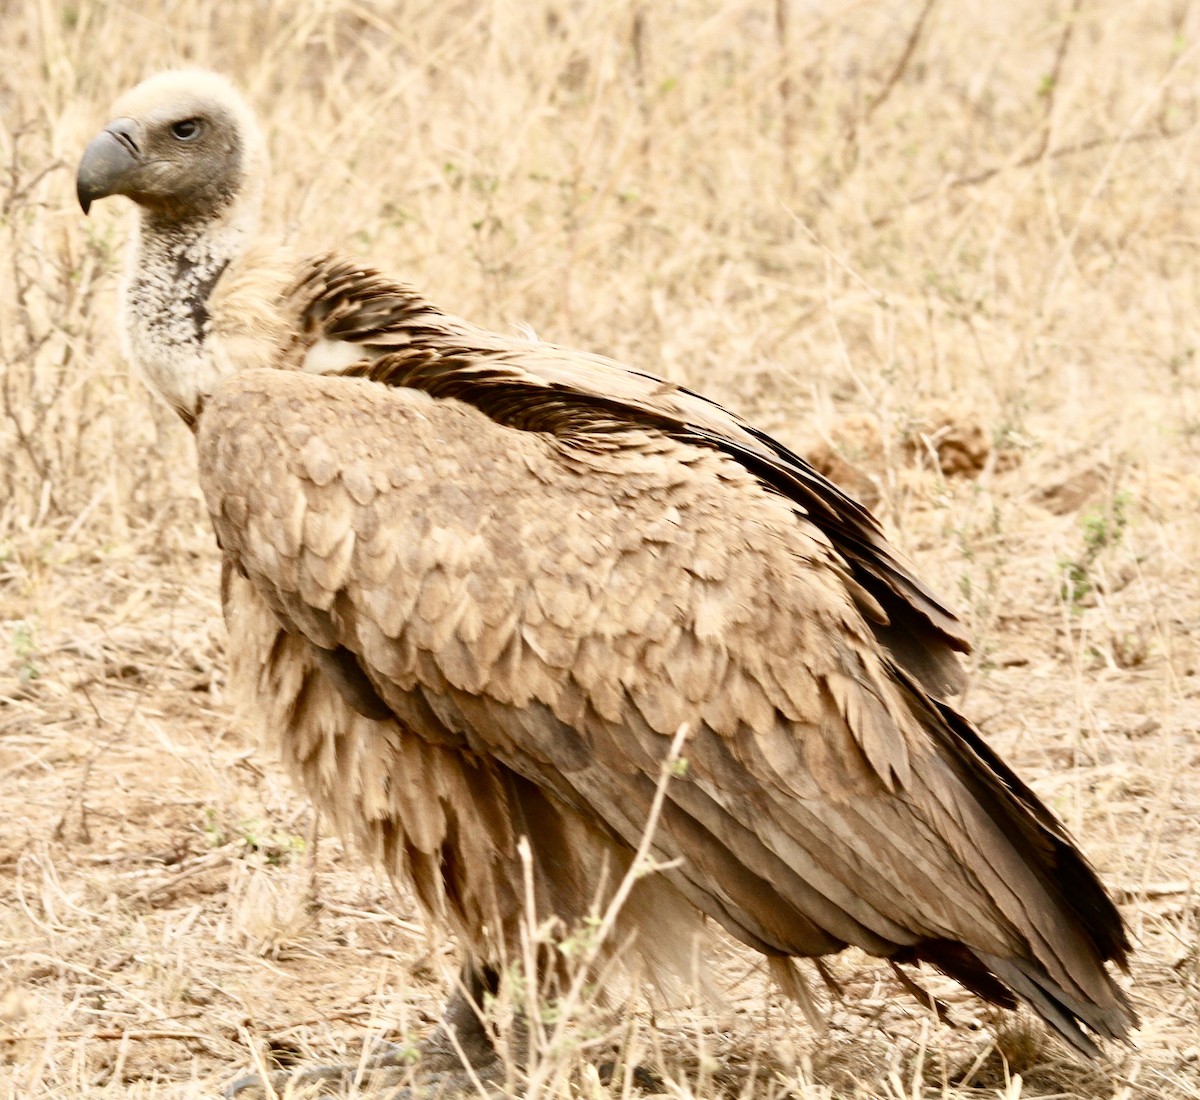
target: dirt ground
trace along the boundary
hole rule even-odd
[[[227,699],[215,547],[197,488],[189,434],[153,404],[121,360],[114,312],[128,213],[113,201],[84,221],[73,201],[74,162],[118,91],[162,66],[201,63],[235,76],[262,112],[277,171],[269,228],[309,248],[338,244],[415,283],[448,308],[503,330],[528,322],[543,338],[601,351],[711,394],[802,451],[871,505],[932,585],[958,608],[977,640],[963,709],[1068,825],[1121,903],[1137,947],[1128,986],[1142,1020],[1135,1046],[1083,1067],[1026,1015],[995,1013],[930,977],[955,1026],[903,994],[885,966],[851,952],[832,961],[845,999],[818,993],[827,1021],[819,1032],[769,992],[749,956],[714,959],[725,1004],[660,1012],[639,1001],[603,1024],[602,1040],[657,1068],[669,1096],[923,1097],[1200,1097],[1200,385],[1198,322],[1200,14],[1187,0],[978,6],[907,2],[456,3],[270,0],[221,12],[198,0],[70,5],[42,1],[0,9],[0,1003],[0,1097],[203,1097],[256,1066],[354,1059],[365,1034],[412,1040],[435,1019],[456,951],[427,937],[413,903],[328,835],[270,757],[256,749]],[[525,1095],[606,1096],[582,1036]]]

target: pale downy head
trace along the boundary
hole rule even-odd
[[[190,422],[221,380],[241,368],[272,363],[282,325],[277,299],[287,280],[281,273],[260,275],[249,300],[257,306],[220,311],[212,300],[219,282],[255,244],[267,166],[264,140],[253,113],[237,90],[224,77],[203,70],[176,70],[154,75],[117,99],[107,124],[85,148],[78,170],[77,193],[85,214],[93,201],[112,195],[127,196],[138,209],[122,287],[121,331],[125,353],[150,387]]]
[[[141,207],[145,217],[160,224],[219,220],[258,209],[266,163],[265,144],[252,111],[232,84],[220,75],[202,70],[171,70],[154,75],[120,97],[112,109],[112,119],[87,146],[77,172],[77,194],[85,214],[94,200],[113,195],[126,195]]]

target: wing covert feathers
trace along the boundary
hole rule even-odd
[[[878,638],[930,692],[951,695],[962,687],[962,672],[955,654],[969,651],[970,642],[962,625],[918,579],[911,565],[887,541],[874,517],[804,460],[724,408],[684,388],[603,358],[525,340],[507,339],[443,313],[408,288],[330,254],[309,260],[292,289],[288,304],[299,314],[305,344],[359,348],[362,355],[355,371],[373,379],[475,404],[498,422],[530,430],[568,431],[583,426],[590,430],[633,422],[673,437],[719,449],[785,497],[820,530],[849,565],[860,607]]]
[[[872,520],[786,452],[703,400],[589,358],[582,365],[535,344],[485,355],[400,345],[390,323],[407,309],[405,295],[385,286],[358,306],[362,271],[315,264],[310,324],[345,339],[389,345],[352,377],[251,370],[220,386],[198,424],[201,482],[230,572],[228,607],[255,620],[256,630],[230,629],[289,763],[334,822],[415,883],[423,904],[485,953],[516,926],[521,878],[513,838],[525,831],[543,848],[541,894],[549,910],[579,918],[590,910],[595,882],[621,872],[640,837],[670,737],[687,722],[686,774],[671,782],[653,853],[674,866],[644,881],[680,929],[691,906],[770,957],[821,955],[851,944],[898,961],[928,961],[999,1004],[1018,994],[1081,1053],[1097,1052],[1089,1035],[1125,1037],[1134,1015],[1104,963],[1123,964],[1129,948],[1118,912],[1056,819],[950,708],[923,690],[949,667],[880,648],[879,623],[888,618],[943,655],[965,647],[960,628],[888,549]]]

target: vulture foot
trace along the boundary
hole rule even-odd
[[[471,1061],[471,1070],[466,1069],[448,1034],[441,1028],[415,1048],[384,1042],[373,1047],[370,1055],[355,1064],[316,1066],[273,1072],[265,1081],[257,1074],[239,1078],[224,1091],[228,1100],[271,1100],[274,1096],[306,1100],[337,1097],[370,1100],[430,1100],[437,1097],[479,1096],[475,1080],[486,1086],[503,1076],[503,1067],[489,1042],[486,1049],[469,1041],[469,1037],[459,1037],[459,1046]]]
[[[424,1074],[411,1068],[372,1070],[362,1073],[357,1066],[327,1066],[292,1072],[272,1073],[269,1078],[270,1092],[260,1076],[239,1079],[223,1095],[241,1100],[334,1100],[448,1100],[468,1096],[479,1098],[479,1092],[473,1079],[464,1071]],[[486,1090],[490,1082],[477,1074],[477,1078]]]
[[[266,1081],[256,1073],[235,1080],[223,1093],[227,1100],[272,1100],[274,1096],[306,1100],[350,1096],[363,1100],[429,1100],[479,1094],[477,1082],[485,1087],[503,1078],[504,1066],[481,1019],[479,1006],[484,990],[494,991],[495,976],[490,971],[480,976],[470,967],[463,975],[463,984],[447,1004],[441,1025],[415,1047],[376,1040],[364,1057],[353,1064],[309,1067],[273,1072]]]

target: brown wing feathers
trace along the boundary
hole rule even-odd
[[[352,372],[381,382],[423,389],[439,397],[455,397],[478,406],[499,422],[531,430],[600,432],[606,423],[619,429],[633,420],[673,436],[722,449],[792,501],[827,534],[867,593],[875,634],[928,690],[949,695],[962,688],[962,673],[954,654],[971,649],[965,630],[954,616],[930,593],[888,543],[873,516],[800,457],[718,405],[689,390],[596,357],[573,355],[542,345],[519,345],[449,317],[408,289],[376,273],[327,255],[313,260],[295,289],[307,336],[350,341],[376,356],[401,347],[411,351],[366,362]]]
[[[954,688],[958,670],[946,651],[966,648],[959,625],[894,558],[870,515],[771,439],[729,418],[736,431],[724,435],[641,403],[620,402],[601,394],[539,377],[537,352],[518,357],[508,352],[454,347],[455,330],[444,348],[420,346],[410,352],[386,355],[351,372],[392,385],[418,388],[438,398],[466,400],[499,423],[524,430],[549,432],[559,437],[579,433],[593,440],[609,431],[620,432],[632,424],[719,449],[734,458],[765,483],[799,504],[849,563],[855,577],[883,608],[883,615],[872,616],[875,633],[902,666],[934,690]],[[1063,871],[1079,890],[1077,916],[1108,931],[1103,945],[1093,945],[1092,967],[1098,958],[1123,958],[1128,948],[1114,907],[1069,842],[1057,840]],[[995,775],[1000,793],[1007,779],[1026,809],[1045,820],[1054,820],[1007,769]],[[989,982],[974,972],[987,967],[962,965],[961,957],[942,949],[930,949],[979,990]],[[364,309],[352,324],[342,319],[337,330],[365,340],[367,326],[380,326],[380,310]],[[1022,977],[1026,997],[1041,987]],[[948,712],[977,744],[979,739],[957,716]],[[368,300],[387,303],[396,297],[382,293]],[[354,281],[344,277],[339,286],[343,294]],[[709,415],[729,415],[710,405]],[[1032,838],[1031,851],[1046,837]],[[1000,762],[988,751],[989,766]],[[757,447],[743,439],[748,431]],[[409,305],[412,315],[423,311]]]
[[[310,637],[328,651],[350,651],[380,698],[412,729],[435,740],[458,739],[482,758],[492,757],[632,847],[640,836],[666,738],[681,720],[694,723],[689,779],[674,785],[662,824],[661,855],[685,860],[669,876],[682,894],[744,941],[767,953],[818,954],[852,942],[878,954],[928,960],[995,1000],[995,974],[1032,1004],[1081,1051],[1094,1052],[1076,1017],[1100,1034],[1120,1033],[1131,1017],[1102,965],[1128,950],[1118,915],[1053,818],[950,709],[927,699],[913,681],[873,659],[865,625],[855,628],[841,568],[817,532],[720,448],[668,435],[640,409],[622,421],[618,405],[552,391],[543,405],[530,404],[505,378],[466,406],[470,376],[486,391],[489,366],[466,371],[416,351],[393,354],[355,372],[390,377],[388,390],[362,379],[254,373],[224,386],[200,425],[206,496],[215,504],[230,497],[243,472],[232,460],[244,430],[273,441],[314,437],[295,451],[280,443],[258,477],[278,495],[300,494],[320,517],[341,516],[342,536],[323,519],[311,529],[326,554],[353,534],[352,553],[319,603],[333,608]],[[264,530],[265,555],[246,542],[256,523],[230,524],[220,505],[215,518],[222,543],[288,619],[301,623],[331,575],[310,546],[301,546],[295,568],[277,563],[281,539]],[[701,516],[724,517],[727,551],[735,556],[751,528],[776,532],[750,556],[707,566],[720,580],[706,581],[688,569],[703,537]],[[353,486],[363,439],[388,487],[370,494]],[[689,691],[686,669],[695,665],[726,674]],[[287,409],[322,408],[319,422]],[[657,537],[643,535],[668,515],[674,517]],[[698,610],[705,591],[715,610]]]

